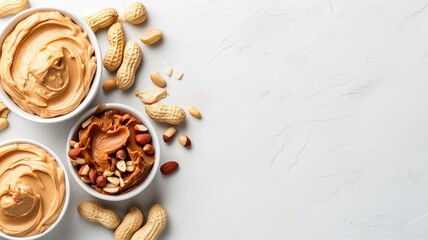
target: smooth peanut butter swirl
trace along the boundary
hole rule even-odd
[[[125,186],[120,189],[118,193],[130,191],[147,178],[154,163],[154,156],[150,156],[145,154],[141,146],[136,143],[135,139],[136,133],[133,127],[142,122],[130,114],[120,112],[117,110],[107,110],[92,117],[91,122],[86,128],[79,131],[79,138],[80,152],[89,166],[97,171],[98,175],[102,175],[106,171],[114,172],[116,164],[118,160],[114,154],[120,149],[125,149],[129,158],[127,161],[132,161],[135,170],[132,172],[125,172],[123,176]],[[93,183],[92,187],[102,193],[109,194],[100,187]]]
[[[46,118],[54,117],[66,114],[74,110],[86,96],[89,91],[96,69],[96,60],[93,47],[89,41],[87,34],[69,18],[56,11],[50,12],[36,12],[18,23],[15,28],[6,38],[2,46],[2,51],[0,61],[0,76],[2,85],[5,91],[20,108],[27,112]]]
[[[11,236],[31,236],[41,233],[51,226],[57,219],[62,209],[65,198],[65,186],[64,173],[52,156],[44,150],[31,144],[23,143],[16,143],[0,147],[0,231]]]

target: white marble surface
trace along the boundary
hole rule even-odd
[[[177,160],[182,168],[175,175],[168,177],[158,175],[148,190],[130,201],[119,203],[101,203],[120,210],[122,214],[133,204],[141,207],[147,215],[150,204],[161,203],[169,211],[170,221],[161,239],[428,239],[428,96],[428,1],[418,0],[261,0],[144,1],[149,13],[149,21],[141,26],[125,26],[127,39],[135,39],[149,27],[161,27],[165,33],[164,42],[153,48],[143,47],[144,63],[138,74],[137,86],[129,92],[116,91],[110,94],[99,92],[92,106],[106,102],[125,103],[143,111],[143,106],[132,92],[136,89],[146,89],[152,86],[147,73],[169,66],[184,70],[184,80],[169,79],[167,89],[171,95],[163,102],[196,106],[205,114],[202,122],[191,118],[179,131],[190,136],[193,142],[192,150],[184,150],[176,140],[170,145],[162,144],[161,161]],[[72,197],[68,211],[60,226],[45,239],[113,239],[113,233],[98,225],[83,221],[75,210],[78,203],[91,198],[72,180]],[[59,124],[47,125],[33,124],[10,114],[10,128],[0,134],[0,139],[25,138],[37,140],[50,146],[65,159],[65,139],[74,120]],[[61,7],[84,17],[102,7],[114,6],[121,12],[134,0],[73,1],[31,0],[32,5]],[[97,34],[104,53],[107,49],[106,30]],[[160,134],[165,126],[156,124]],[[1,27],[8,18],[0,20]],[[110,76],[106,71],[103,80]]]

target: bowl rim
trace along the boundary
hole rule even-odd
[[[11,236],[4,233],[0,230],[0,237],[13,240],[29,240],[38,239],[46,235],[56,228],[63,218],[68,208],[70,199],[70,183],[68,175],[65,166],[62,161],[59,157],[52,149],[41,143],[33,140],[21,138],[12,139],[0,142],[0,147],[6,146],[11,144],[20,143],[25,143],[34,145],[48,152],[55,159],[57,163],[64,172],[65,180],[65,188],[66,186],[65,194],[65,198],[60,214],[52,225],[49,226],[46,230],[41,233],[35,235],[22,237]]]
[[[76,122],[71,129],[67,138],[65,155],[67,160],[67,165],[74,179],[78,184],[82,188],[88,193],[97,198],[108,201],[124,201],[136,196],[145,190],[151,183],[155,177],[160,164],[160,142],[156,130],[148,118],[134,108],[120,103],[104,103],[87,110]],[[140,120],[148,129],[152,137],[152,141],[155,151],[155,160],[149,174],[145,180],[129,192],[117,195],[108,195],[100,193],[82,181],[78,175],[76,170],[68,158],[68,152],[70,149],[69,141],[77,134],[80,129],[82,123],[89,118],[94,115],[110,109],[115,109],[132,115]]]
[[[74,14],[60,8],[50,7],[35,7],[26,10],[16,15],[7,22],[0,31],[0,55],[3,42],[5,39],[20,21],[36,12],[49,11],[57,11],[69,18],[75,23],[82,28],[85,33],[87,33],[89,40],[94,49],[94,53],[97,60],[96,67],[97,69],[91,83],[91,86],[86,96],[74,110],[66,114],[50,118],[43,118],[37,115],[26,112],[17,105],[3,89],[2,84],[0,84],[0,98],[6,106],[14,113],[27,120],[38,123],[54,123],[66,121],[80,114],[93,100],[98,92],[99,87],[103,70],[101,49],[95,34],[87,23]]]

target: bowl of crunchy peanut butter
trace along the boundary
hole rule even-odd
[[[98,91],[102,70],[101,52],[95,34],[87,24],[78,17],[64,10],[53,8],[31,8],[17,15],[6,24],[0,34],[0,98],[10,110],[23,118],[34,122],[45,123],[61,122],[76,116],[84,110],[92,101]]]
[[[69,135],[66,148],[68,159],[67,164],[74,179],[85,191],[97,198],[110,201],[119,201],[132,198],[147,188],[154,178],[159,167],[160,157],[160,144],[155,129],[148,119],[140,112],[135,109],[123,104],[111,103],[106,103],[92,109],[83,114],[72,128]]]

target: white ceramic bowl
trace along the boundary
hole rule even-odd
[[[6,141],[0,143],[0,147],[15,143],[26,143],[34,145],[43,149],[49,153],[56,161],[64,173],[65,183],[65,197],[63,206],[60,214],[54,223],[42,233],[36,235],[25,237],[20,237],[10,236],[0,231],[0,237],[13,240],[29,240],[38,239],[43,237],[53,230],[59,223],[65,214],[69,204],[70,192],[70,185],[68,175],[66,171],[65,167],[60,158],[51,149],[44,145],[38,142],[32,140],[24,139],[14,139]]]
[[[31,114],[21,109],[10,97],[3,89],[0,83],[0,98],[11,111],[23,118],[34,122],[43,123],[53,123],[65,121],[76,116],[84,110],[93,100],[99,88],[102,70],[102,57],[100,48],[96,36],[89,26],[81,19],[73,14],[61,9],[55,8],[38,7],[29,9],[20,13],[14,17],[4,26],[0,33],[0,50],[1,52],[1,47],[4,40],[20,21],[36,12],[43,11],[57,11],[70,18],[86,32],[91,43],[95,50],[95,56],[97,60],[97,69],[92,82],[91,87],[87,95],[76,109],[67,114],[51,118],[43,118],[37,115]]]
[[[88,110],[75,124],[72,128],[66,142],[66,148],[67,164],[70,170],[71,174],[78,184],[87,192],[93,196],[100,199],[110,201],[121,201],[126,200],[135,196],[140,193],[147,188],[154,178],[156,174],[159,167],[160,159],[160,146],[158,137],[154,127],[148,119],[141,113],[135,109],[128,106],[122,104],[112,103],[106,103]],[[70,149],[69,142],[71,140],[77,140],[79,131],[83,122],[95,114],[111,109],[118,110],[122,112],[131,114],[138,119],[147,127],[152,138],[152,144],[155,150],[155,158],[154,163],[150,172],[146,179],[135,188],[128,192],[116,195],[109,195],[100,193],[94,189],[89,185],[83,182],[78,175],[77,169],[73,166],[71,162],[68,158],[68,153]]]

